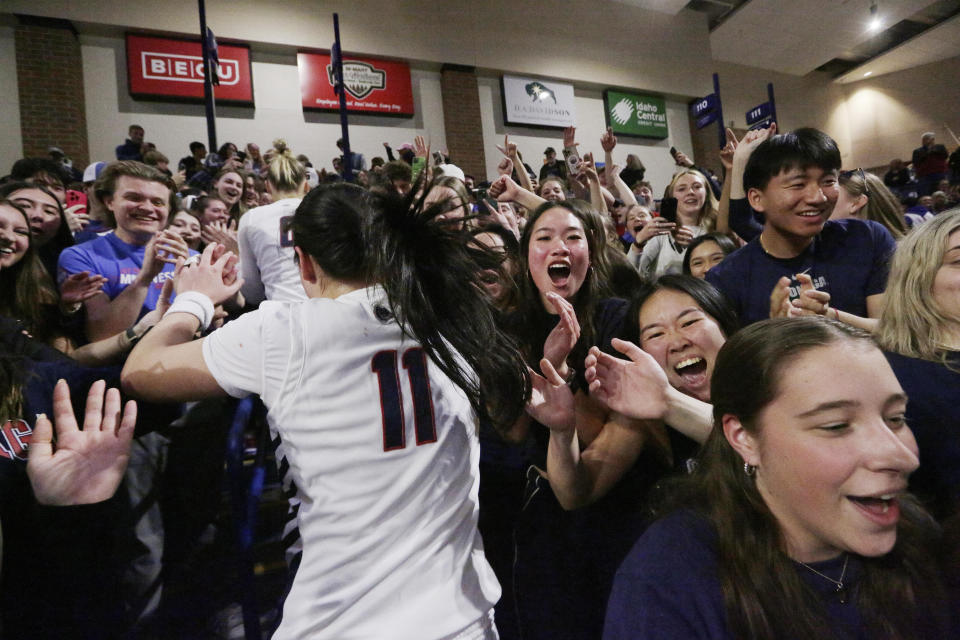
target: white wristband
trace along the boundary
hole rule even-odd
[[[197,291],[187,291],[177,295],[173,303],[163,316],[165,317],[173,313],[181,312],[190,314],[196,317],[200,321],[202,330],[208,329],[214,317],[214,306],[211,299],[206,295]]]

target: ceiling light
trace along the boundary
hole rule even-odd
[[[881,26],[881,20],[878,14],[878,3],[874,0],[870,6],[869,11],[871,18],[869,25],[869,29],[873,31],[878,30]]]

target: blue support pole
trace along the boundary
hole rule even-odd
[[[208,139],[208,150],[213,153],[218,149],[216,132],[215,113],[215,102],[210,71],[210,54],[207,39],[207,28],[205,12],[205,0],[198,0],[199,17],[200,21],[204,79],[204,97]]]
[[[771,113],[771,123],[776,123],[777,121],[775,102],[773,84],[769,82],[767,86],[768,94],[768,99],[770,107]]]
[[[718,131],[719,149],[725,147],[726,143],[726,127],[723,116],[718,74],[714,72],[713,77],[714,93],[717,99],[717,111]]]
[[[346,94],[343,77],[342,50],[341,48],[338,13],[333,14],[335,40],[332,55],[332,61],[335,66],[335,71],[337,82],[335,89],[339,96],[339,102],[343,158],[342,175],[347,182],[353,182],[352,155],[350,148],[346,99]]]

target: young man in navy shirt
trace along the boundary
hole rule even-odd
[[[707,273],[707,279],[729,297],[744,325],[767,318],[818,313],[866,329],[873,329],[882,308],[888,261],[895,247],[894,239],[881,224],[856,219],[828,220],[838,197],[837,175],[842,161],[835,142],[821,131],[804,127],[790,133],[772,136],[755,148],[746,165],[743,180],[748,202],[753,209],[763,214],[765,221],[761,234]]]

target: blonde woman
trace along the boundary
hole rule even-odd
[[[711,189],[706,177],[696,169],[683,169],[674,175],[665,192],[666,198],[677,198],[676,222],[658,219],[653,222],[663,230],[668,230],[672,233],[653,236],[645,245],[639,267],[641,274],[650,279],[668,273],[681,273],[684,253],[687,246],[693,238],[713,230],[716,224],[718,202]]]
[[[911,232],[899,245],[893,259],[886,292],[885,307],[875,334],[908,397],[907,419],[916,436],[923,465],[911,480],[911,490],[926,501],[936,517],[944,518],[960,512],[960,208],[939,215]]]
[[[837,202],[830,219],[837,219],[853,217],[877,222],[886,227],[897,241],[902,240],[909,230],[897,197],[885,186],[880,178],[861,169],[839,173],[839,186]]]
[[[294,259],[294,249],[286,233],[281,227],[284,220],[293,215],[308,190],[306,169],[296,158],[283,139],[276,139],[273,144],[273,150],[267,171],[267,190],[271,195],[273,203],[251,209],[241,218],[238,231],[238,241],[241,259],[241,273],[244,279],[242,290],[245,299],[252,304],[258,304],[265,299],[292,302],[306,300],[307,296],[300,281],[299,271]]]

